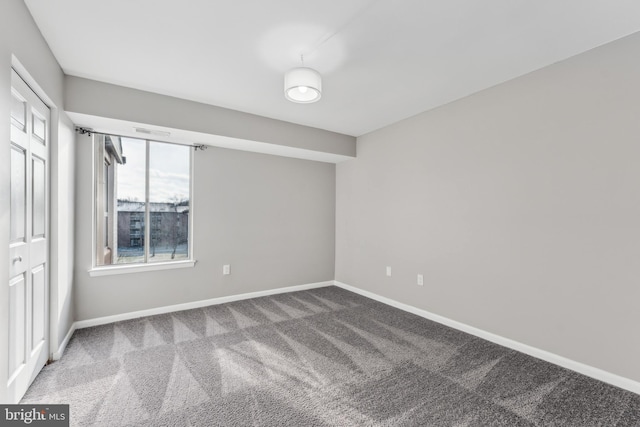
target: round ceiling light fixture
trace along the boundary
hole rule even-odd
[[[284,77],[284,93],[287,100],[297,103],[312,103],[317,101],[321,98],[322,92],[322,80],[320,74],[315,70],[305,67],[300,67],[289,70]]]

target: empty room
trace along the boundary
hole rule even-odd
[[[631,0],[499,1],[443,0],[260,1],[256,0],[1,0],[0,17],[0,132],[4,152],[0,156],[0,273],[0,425],[137,426],[640,426],[640,3]]]

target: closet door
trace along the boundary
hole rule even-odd
[[[9,287],[9,379],[8,386],[10,399],[16,403],[20,400],[35,377],[48,359],[48,333],[49,329],[48,314],[48,278],[49,274],[48,249],[49,205],[49,167],[48,163],[50,110],[12,69],[11,146],[10,150],[11,166],[10,198]]]

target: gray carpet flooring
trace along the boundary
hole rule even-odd
[[[335,287],[327,287],[224,304],[78,330],[74,334],[62,359],[43,368],[21,403],[70,403],[71,425],[124,426],[526,426],[640,426],[640,396]]]

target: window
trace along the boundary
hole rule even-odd
[[[169,263],[178,261],[191,260],[190,246],[191,160],[191,150],[188,146],[109,135],[95,134],[96,189],[95,266],[130,265]]]

